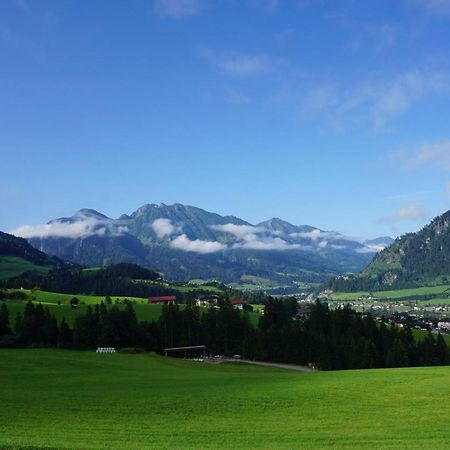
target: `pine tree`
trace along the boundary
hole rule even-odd
[[[3,301],[2,304],[0,308],[0,336],[4,335],[8,335],[11,334],[11,331],[9,323],[9,314],[8,309],[5,303]]]
[[[57,346],[61,348],[70,348],[72,347],[73,339],[73,334],[66,321],[64,317],[60,324],[59,329]]]

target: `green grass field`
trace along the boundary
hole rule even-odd
[[[19,257],[11,256],[0,256],[0,280],[4,280],[10,278],[16,277],[27,271],[34,271],[45,274],[51,269],[45,266],[40,266],[36,265],[31,262]]]
[[[22,290],[21,292],[27,295],[27,300],[32,300],[35,303],[41,303],[44,307],[48,308],[51,314],[55,316],[59,323],[64,317],[68,324],[73,326],[76,317],[86,313],[88,306],[97,304],[105,300],[105,296],[99,296],[77,295],[56,293],[37,290]],[[162,305],[156,305],[148,304],[146,299],[133,297],[111,296],[113,304],[105,306],[109,308],[116,305],[120,309],[124,309],[126,305],[122,304],[115,305],[116,300],[122,301],[127,299],[135,303],[133,306],[139,321],[156,321],[160,317],[162,310]],[[10,320],[11,326],[14,326],[16,317],[18,312],[23,312],[26,302],[26,300],[10,300],[6,302],[10,316]],[[249,315],[252,325],[257,326],[259,319],[259,313],[250,311]],[[70,298],[77,297],[80,303],[76,309],[73,309],[70,304]],[[180,308],[184,308],[184,305],[179,305]]]
[[[133,449],[154,448],[252,448],[256,449],[289,448],[376,448],[433,449],[450,447],[448,428],[450,385],[450,367],[305,373],[237,364],[211,365],[146,355],[102,354],[57,350],[36,349],[32,350],[0,350],[0,448],[108,448]]]
[[[426,286],[418,288],[408,289],[404,289],[388,291],[377,291],[371,293],[376,297],[381,297],[391,299],[401,299],[406,297],[415,296],[420,296],[434,294],[440,294],[449,290],[450,289],[450,285],[442,285],[438,286]],[[347,293],[343,292],[337,292],[333,294],[333,299],[341,301],[344,300],[353,301],[351,300],[356,300],[361,297],[369,295],[369,292],[365,291],[360,291],[358,292]],[[444,299],[449,303],[450,303],[450,299]]]
[[[58,303],[58,300],[63,305],[69,305],[72,298],[75,297],[79,299],[80,303],[91,304],[89,305],[97,304],[105,300],[105,296],[86,295],[70,294],[66,294],[36,290],[27,290],[21,290],[28,298],[46,305]],[[145,304],[149,301],[144,298],[120,296],[110,296],[114,303],[117,299],[121,301],[127,299],[136,303]]]
[[[73,326],[76,318],[80,315],[85,314],[89,305],[79,305],[75,310],[69,305],[58,305],[54,303],[42,304],[48,308],[51,314],[54,315],[58,322],[60,322],[64,318],[69,325]],[[133,305],[138,321],[147,321],[158,320],[162,311],[162,305],[138,304]],[[18,312],[23,312],[25,308],[25,301],[14,300],[6,302],[10,316],[10,322],[11,326],[14,326],[16,317]],[[124,309],[126,305],[120,304],[118,305],[106,305],[107,308],[111,308],[112,306],[116,306],[120,309]],[[180,305],[180,309],[184,307],[184,305]]]

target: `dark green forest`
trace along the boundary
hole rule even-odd
[[[227,301],[218,309],[199,309],[189,304],[183,309],[173,306],[165,306],[159,320],[151,322],[138,322],[132,304],[128,302],[124,311],[115,307],[107,308],[102,304],[89,308],[86,314],[78,317],[72,329],[63,319],[59,324],[43,305],[28,302],[23,314],[18,314],[14,321],[15,325],[11,329],[7,303],[3,301],[0,308],[0,346],[7,347],[45,346],[72,349],[93,350],[100,346],[137,349],[162,353],[164,348],[192,345],[206,345],[209,353],[231,356],[237,354],[249,359],[305,365],[312,362],[324,370],[395,367],[449,364],[449,351],[441,335],[434,336],[430,333],[420,340],[415,339],[409,328],[388,327],[383,322],[378,323],[370,316],[362,317],[349,308],[331,311],[326,304],[318,303],[312,306],[310,316],[305,319],[294,319],[296,307],[292,302],[270,299],[257,328],[251,325],[248,314],[234,310]]]

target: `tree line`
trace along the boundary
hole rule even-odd
[[[183,309],[176,305],[164,306],[159,320],[148,322],[138,322],[132,303],[127,301],[124,310],[114,306],[108,307],[102,303],[88,308],[86,313],[77,317],[73,326],[69,326],[64,319],[59,322],[40,304],[27,303],[24,311],[11,320],[6,302],[0,302],[0,347],[15,347],[44,346],[84,350],[93,350],[99,347],[134,348],[161,353],[167,347],[206,345],[208,353],[227,355],[239,354],[249,359],[305,365],[309,363],[317,364],[323,370],[439,365],[450,364],[449,350],[441,335],[425,334],[422,339],[417,339],[408,327],[402,328],[392,327],[376,321],[370,316],[362,316],[350,309],[330,310],[326,304],[318,302],[311,307],[309,316],[305,318],[296,318],[292,302],[270,299],[257,326],[252,326],[248,312],[235,311],[227,301],[218,309],[200,309],[189,303]]]

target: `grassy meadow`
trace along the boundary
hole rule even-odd
[[[73,309],[70,305],[60,305],[53,303],[43,303],[44,307],[48,308],[51,314],[54,315],[59,323],[64,317],[66,321],[71,327],[75,323],[75,319],[80,315],[85,314],[89,305],[85,304],[78,305],[77,309]],[[162,310],[162,305],[140,304],[135,304],[133,307],[139,321],[149,321],[156,320],[160,317]],[[10,323],[13,327],[17,313],[24,312],[26,301],[15,300],[6,302],[10,316]],[[120,309],[124,309],[126,305],[122,304],[117,305],[106,305],[107,309],[116,306]],[[180,305],[180,309],[184,307],[184,305]]]
[[[76,317],[86,313],[88,306],[98,304],[105,300],[105,296],[83,295],[64,294],[37,290],[20,290],[27,296],[27,300],[9,300],[6,302],[10,317],[10,325],[14,326],[17,313],[22,312],[25,308],[26,301],[30,300],[34,303],[41,303],[44,307],[48,308],[50,312],[60,322],[64,317],[68,324],[72,326],[75,322]],[[162,310],[162,305],[158,305],[148,304],[148,300],[143,298],[118,296],[111,296],[112,304],[105,304],[108,309],[116,305],[120,310],[125,308],[123,301],[127,299],[133,302],[133,307],[139,321],[156,321],[160,317]],[[255,327],[258,323],[260,314],[257,312],[249,312],[250,320]],[[74,309],[70,304],[70,300],[74,297],[78,298],[80,304]],[[179,307],[183,308],[185,307],[182,303]],[[116,300],[121,303],[115,304]]]
[[[34,271],[43,274],[47,274],[51,267],[35,265],[31,262],[24,259],[20,257],[12,256],[0,256],[0,280],[4,280],[18,276],[25,272],[30,271]]]
[[[387,291],[376,291],[369,293],[368,291],[350,292],[337,292],[332,295],[333,300],[344,301],[352,301],[357,300],[361,297],[371,295],[376,297],[399,300],[413,296],[436,295],[447,293],[450,289],[450,285],[441,285],[437,286],[425,286],[417,288],[402,289]],[[442,300],[450,304],[450,299],[443,298]]]
[[[305,373],[239,364],[212,365],[147,355],[106,354],[43,349],[0,350],[0,448],[157,448],[161,449],[180,448],[400,448],[408,449],[449,448],[448,418],[450,414],[450,406],[446,400],[450,395],[450,367],[393,369]]]

